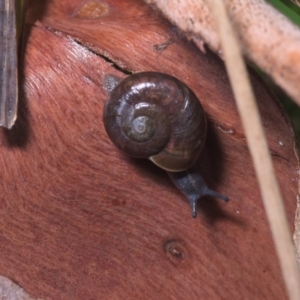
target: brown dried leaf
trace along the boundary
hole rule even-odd
[[[106,1],[109,7],[108,13],[95,18],[88,19],[86,6],[83,14],[81,8],[87,1],[46,1],[43,12],[48,18],[41,18],[45,27],[39,23],[32,28],[27,45],[25,68],[25,94],[22,100],[19,120],[14,129],[1,135],[0,176],[1,181],[0,222],[0,268],[18,282],[32,295],[53,299],[141,299],[286,299],[283,282],[251,162],[223,63],[212,53],[202,54],[154,11],[142,3],[135,1]],[[209,198],[200,202],[197,219],[190,218],[190,208],[185,199],[174,187],[165,173],[147,161],[128,158],[116,149],[107,137],[102,122],[103,106],[107,95],[103,88],[103,77],[109,73],[125,77],[129,72],[153,70],[171,74],[185,82],[192,88],[203,104],[209,119],[208,138],[200,164],[203,175],[211,187],[229,196],[231,201],[226,204]],[[255,76],[251,76],[262,114],[265,127],[291,226],[293,226],[298,180],[298,163],[294,151],[293,132],[277,101]]]

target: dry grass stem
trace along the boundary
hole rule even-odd
[[[300,1],[298,0],[291,0],[292,2],[298,6],[300,6]]]
[[[226,66],[230,79],[243,125],[247,138],[248,145],[252,156],[264,204],[269,221],[285,282],[290,299],[300,299],[300,278],[291,235],[288,224],[282,199],[274,172],[273,166],[258,110],[257,106],[246,69],[235,34],[229,21],[224,3],[222,0],[214,0],[212,3],[213,12],[218,26],[221,38],[221,42]]]

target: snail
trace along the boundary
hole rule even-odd
[[[124,79],[120,79],[112,75],[106,75],[104,88],[109,93],[109,97],[105,104],[103,115],[104,127],[109,137],[116,147],[128,155],[133,157],[150,159],[153,163],[166,171],[175,185],[189,200],[192,210],[192,218],[197,216],[197,201],[204,196],[210,196],[222,199],[227,202],[228,198],[208,188],[202,176],[193,168],[199,157],[206,138],[207,125],[204,111],[198,99],[188,86],[173,76],[156,72],[142,72],[131,75]]]

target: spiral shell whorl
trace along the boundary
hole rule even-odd
[[[203,110],[199,101],[192,91],[183,83],[174,77],[165,74],[153,72],[144,72],[132,75],[124,79],[113,89],[105,106],[103,116],[105,128],[110,138],[119,149],[131,156],[150,159],[161,168],[170,171],[180,171],[188,169],[192,166],[199,156],[206,136],[206,122]]]

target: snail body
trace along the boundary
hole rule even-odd
[[[196,217],[196,204],[199,198],[205,195],[211,195],[229,201],[226,197],[209,190],[202,178],[196,180],[196,187],[188,171],[194,166],[199,157],[205,141],[207,129],[205,113],[198,99],[188,86],[174,77],[169,75],[155,72],[144,72],[134,74],[122,80],[112,76],[107,76],[105,84],[106,89],[109,93],[109,98],[105,104],[103,118],[105,128],[108,135],[113,142],[120,150],[133,157],[149,159],[158,166],[168,172],[173,182],[189,199],[193,209],[193,217]],[[200,191],[197,182],[201,185]],[[185,178],[190,180],[181,180]]]

